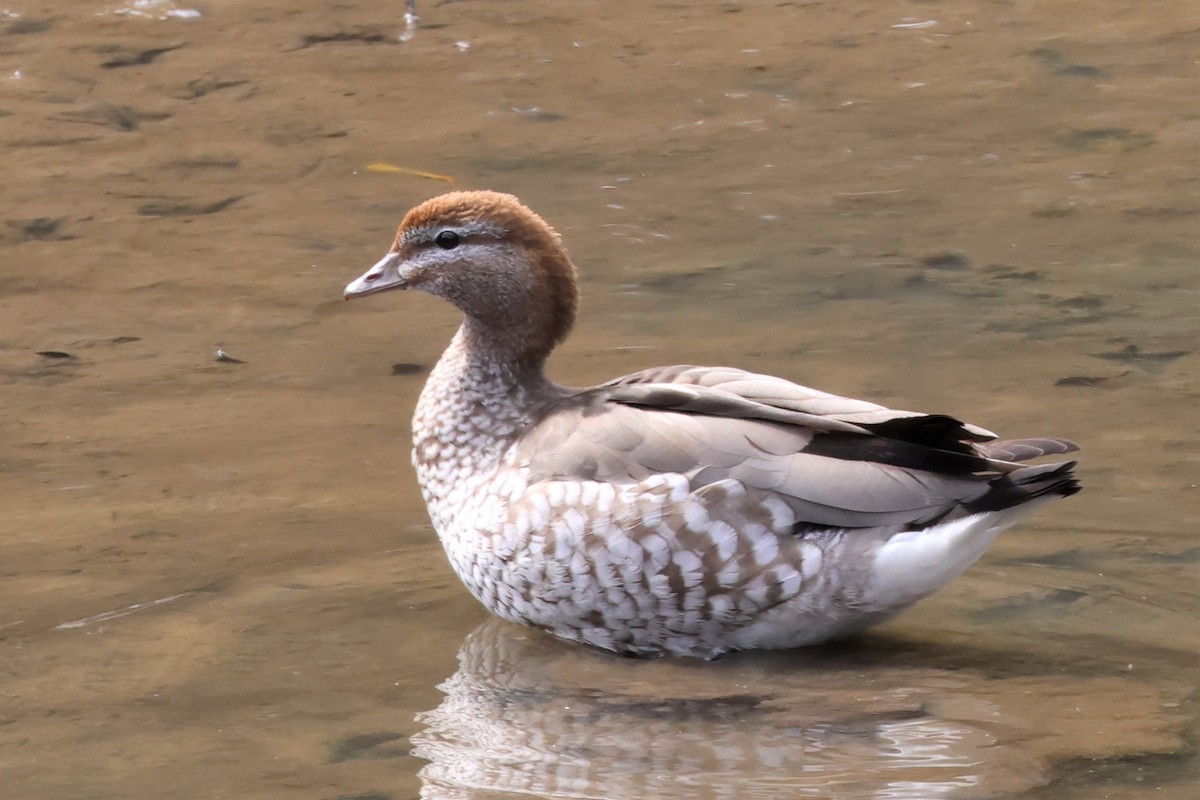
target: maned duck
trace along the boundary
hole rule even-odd
[[[484,607],[506,619],[546,630],[560,637],[631,655],[670,653],[709,658],[738,649],[795,647],[841,637],[887,619],[956,578],[978,559],[996,536],[1042,503],[1078,492],[1072,461],[1028,466],[1017,462],[1077,450],[1073,443],[1055,437],[998,441],[993,433],[947,416],[894,410],[733,368],[686,366],[655,367],[582,390],[555,385],[542,371],[547,357],[573,327],[578,299],[575,269],[553,228],[509,194],[469,190],[434,197],[408,212],[387,255],[344,289],[347,299],[393,289],[418,289],[453,302],[466,317],[420,394],[413,423],[413,463],[435,529],[458,576]]]

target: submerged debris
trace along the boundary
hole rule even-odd
[[[122,53],[107,61],[102,62],[100,66],[106,69],[110,69],[144,65],[150,64],[160,56],[164,54],[183,47],[184,43],[180,42],[163,47]]]
[[[422,364],[408,362],[394,363],[391,368],[392,375],[403,376],[419,374],[424,372],[426,368]]]
[[[169,217],[186,216],[197,216],[217,213],[233,205],[243,198],[243,195],[229,197],[207,204],[165,201],[153,201],[141,204],[138,209],[138,215],[143,216]]]
[[[1151,373],[1158,373],[1167,365],[1179,358],[1188,355],[1190,351],[1185,350],[1154,352],[1142,352],[1137,344],[1131,344],[1126,347],[1115,352],[1097,353],[1091,354],[1095,357],[1136,367]]]
[[[247,362],[236,358],[228,354],[222,349],[217,349],[215,356],[215,360],[220,363],[243,364]]]
[[[365,166],[364,169],[369,172],[406,174],[442,181],[449,183],[454,183],[454,178],[449,175],[416,169],[414,168],[382,162],[373,162]]]
[[[1113,384],[1117,381],[1129,375],[1131,371],[1127,370],[1117,375],[1109,376],[1069,376],[1061,378],[1055,382],[1055,386],[1066,387],[1107,388],[1113,388]]]

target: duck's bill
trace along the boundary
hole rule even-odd
[[[347,285],[344,290],[344,299],[350,299],[393,289],[404,289],[406,284],[400,273],[399,268],[401,261],[399,252],[390,252],[362,275]]]

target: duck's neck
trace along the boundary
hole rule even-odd
[[[489,345],[487,335],[467,322],[459,330],[433,370],[420,396],[413,422],[414,449],[413,458],[423,484],[434,474],[453,479],[490,474],[499,464],[504,452],[518,434],[532,422],[537,408],[556,391],[542,370],[542,359],[532,360],[514,355],[505,349]]]

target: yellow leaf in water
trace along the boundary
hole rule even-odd
[[[412,175],[450,183],[454,183],[454,178],[448,175],[415,169],[383,162],[375,162],[365,166],[366,171],[385,173],[396,173]]]

